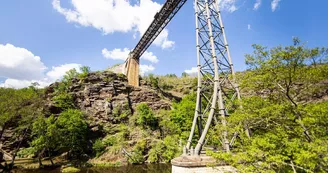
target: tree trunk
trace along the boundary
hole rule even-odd
[[[53,165],[54,165],[52,156],[50,150],[48,148],[48,153],[50,161],[53,167]]]
[[[28,129],[29,128],[26,128],[23,134],[22,138],[19,143],[14,152],[14,153],[10,164],[11,170],[14,165],[15,159],[17,155],[18,150],[19,150],[22,143],[26,136]]]
[[[40,153],[38,155],[38,160],[40,169],[43,165],[42,162],[42,156],[45,150],[46,149],[42,149]]]
[[[39,153],[38,160],[39,164],[39,168],[43,167],[41,156]]]
[[[50,161],[53,167],[54,163],[52,157],[50,155]]]
[[[302,119],[302,118],[299,112],[297,111],[298,105],[291,97],[289,94],[289,88],[287,88],[286,91],[286,96],[289,101],[293,104],[296,110],[295,111],[296,117],[299,121],[300,126],[301,126],[304,131],[305,136],[309,143],[310,142],[312,141],[310,134],[308,130],[304,125]]]
[[[2,138],[2,137],[6,127],[6,123],[5,123],[2,128],[0,132],[0,143]]]

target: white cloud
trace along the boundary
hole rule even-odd
[[[150,24],[154,18],[154,15],[160,10],[162,5],[151,0],[140,0],[140,2],[136,4],[132,4],[129,0],[92,0],[94,1],[86,0],[71,0],[73,9],[63,8],[60,3],[60,0],[53,0],[52,3],[54,9],[61,14],[65,16],[67,21],[71,23],[77,23],[83,26],[88,27],[93,27],[97,29],[102,31],[104,34],[108,34],[116,32],[134,32],[133,37],[136,37],[135,33],[138,33],[140,37],[147,29]],[[172,47],[174,44],[174,42],[168,39],[168,30],[164,29],[154,42],[154,44],[163,48],[163,49]]]
[[[249,23],[247,27],[249,31],[250,29],[251,31],[251,25]]]
[[[46,66],[42,63],[40,57],[35,55],[31,52],[24,48],[16,47],[14,45],[8,44],[4,45],[0,44],[0,77],[5,77],[19,79],[37,80],[43,78],[43,73],[45,69],[46,71]]]
[[[141,59],[144,59],[149,61],[153,63],[158,63],[159,60],[158,59],[155,55],[151,52],[146,51],[142,56]]]
[[[279,2],[282,0],[273,0],[271,3],[271,7],[273,12],[276,10],[279,4]]]
[[[236,7],[236,0],[220,0],[218,1],[220,9],[223,10],[227,11],[231,13],[232,13],[237,10],[239,9]]]
[[[261,6],[262,2],[262,0],[256,0],[256,4],[255,2],[254,7],[253,9],[256,10]]]
[[[76,69],[79,73],[80,71],[81,64],[76,64],[72,63],[74,64],[66,64],[55,67],[52,67],[52,70],[46,73],[47,79],[48,80],[52,82],[62,78],[65,74],[68,71],[72,69]]]
[[[109,49],[104,48],[102,51],[102,55],[106,58],[108,59],[119,60],[123,60],[125,61],[127,59],[130,52],[131,51],[127,48],[122,49],[124,50],[120,49],[115,49],[111,51],[107,50]]]
[[[52,83],[59,79],[61,79],[64,74],[69,70],[73,68],[79,70],[80,64],[67,64],[56,67],[52,67],[50,71],[46,72],[47,67],[44,65],[39,56],[35,56],[32,52],[24,48],[16,47],[14,45],[8,44],[4,45],[0,44],[0,76],[7,79],[2,83],[0,83],[0,87],[22,88],[30,86],[32,83],[37,82],[40,88],[47,86]]]
[[[36,82],[37,83],[39,84],[38,88],[43,88],[58,80],[59,80],[64,76],[66,72],[74,68],[78,71],[80,71],[79,68],[82,65],[78,64],[64,64],[66,65],[61,65],[56,67],[52,67],[52,70],[46,73],[44,78],[42,79],[37,80],[19,79],[8,78],[2,83],[0,83],[0,87],[17,88],[17,89],[26,87],[31,86],[31,84]]]
[[[38,80],[22,80],[12,79],[8,78],[10,79],[6,79],[4,83],[0,84],[0,87],[15,88],[17,89],[22,88],[28,87],[32,85],[32,83],[38,82],[37,83],[40,85],[37,87],[42,88],[43,88],[51,84],[51,82],[42,81]]]
[[[145,74],[155,70],[155,68],[151,65],[140,65],[140,75],[143,75],[141,76],[145,75]]]
[[[108,59],[119,60],[126,60],[130,52],[131,51],[127,48],[121,49],[114,49],[110,51],[108,49],[104,48],[102,51],[102,55],[106,58]],[[157,57],[151,52],[146,51],[141,57],[141,59],[143,59],[149,61],[153,63],[157,63],[159,61]]]
[[[198,72],[198,68],[196,67],[192,67],[191,69],[187,70],[184,71],[188,74],[194,74]]]

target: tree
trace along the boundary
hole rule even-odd
[[[263,46],[257,45],[253,45],[255,50],[253,55],[246,55],[246,63],[248,66],[248,71],[240,75],[239,78],[243,94],[248,96],[243,99],[242,108],[233,113],[227,119],[229,127],[230,135],[237,131],[239,135],[232,148],[232,153],[212,153],[213,156],[226,161],[240,169],[241,172],[328,172],[328,143],[327,124],[328,118],[326,114],[328,107],[327,102],[317,103],[321,100],[314,93],[325,91],[325,86],[321,83],[328,79],[327,70],[328,65],[324,63],[327,55],[327,48],[308,48],[297,39],[294,39],[294,45],[285,47],[279,46],[269,50]],[[247,124],[253,133],[250,139],[245,135],[244,129],[242,124]],[[222,129],[218,128],[217,133],[221,133]]]
[[[136,109],[137,118],[136,122],[138,125],[142,125],[144,127],[149,127],[153,129],[156,129],[158,125],[157,118],[155,117],[153,112],[151,108],[145,103],[142,103],[138,105]]]
[[[61,142],[59,138],[60,136],[59,131],[57,130],[55,117],[53,115],[47,118],[41,117],[40,117],[33,123],[32,134],[34,136],[35,136],[31,143],[31,146],[34,152],[39,154],[38,155],[39,165],[41,168],[42,164],[42,155],[46,152],[47,152],[51,162],[53,165],[52,157],[52,153],[57,150],[61,148],[59,148]]]
[[[90,72],[90,67],[86,66],[84,66],[80,67],[81,74],[80,72],[78,75],[78,76],[81,80],[87,77]]]
[[[69,152],[69,157],[72,159],[76,159],[80,157],[84,154],[87,148],[87,133],[88,131],[86,122],[83,118],[83,114],[79,110],[69,109],[60,114],[57,118],[53,115],[47,118],[44,117],[40,117],[33,123],[32,134],[34,137],[31,143],[31,146],[34,152],[38,153],[39,165],[42,166],[41,160],[44,154],[48,154],[52,163],[52,153],[60,151],[62,152],[66,151]]]
[[[196,94],[194,93],[190,93],[192,94],[186,95],[179,103],[175,103],[174,102],[172,111],[170,113],[170,117],[171,121],[177,125],[180,129],[180,133],[185,132],[189,133],[190,131],[191,126],[195,110]]]
[[[327,69],[327,65],[318,65],[318,57],[321,57],[319,62],[322,62],[328,51],[326,48],[315,48],[311,49],[305,47],[305,44],[302,44],[298,38],[293,38],[294,45],[285,47],[279,46],[268,51],[266,48],[259,45],[253,45],[254,50],[254,55],[246,55],[246,63],[251,71],[247,76],[247,83],[252,83],[252,89],[262,91],[267,90],[269,97],[273,100],[281,102],[288,102],[287,104],[294,105],[295,117],[298,121],[299,124],[303,129],[306,136],[307,140],[311,141],[311,136],[309,132],[302,121],[302,115],[297,109],[300,103],[304,98],[312,95],[317,91],[315,84],[320,82],[328,77]]]
[[[184,77],[188,77],[190,75],[188,74],[189,73],[183,72],[181,76]]]
[[[74,159],[79,158],[86,151],[87,147],[87,135],[88,129],[87,124],[83,117],[83,113],[81,111],[72,109],[68,109],[60,114],[56,122],[56,127],[59,134],[59,138],[61,142],[61,147],[69,151],[69,156]]]
[[[42,107],[43,103],[42,99],[43,91],[38,89],[31,85],[30,87],[17,90],[8,88],[0,88],[0,125],[1,129],[0,134],[0,139],[2,139],[2,136],[5,130],[10,127],[14,132],[9,140],[15,145],[15,149],[11,152],[12,156],[11,162],[8,166],[8,169],[11,169],[13,167],[17,153],[23,142],[25,142],[28,136],[28,132],[30,131],[33,120],[42,113]]]

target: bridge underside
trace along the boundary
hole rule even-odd
[[[139,86],[139,60],[142,55],[157,37],[166,26],[177,13],[185,3],[188,0],[167,0],[161,9],[154,17],[154,19],[136,46],[130,54],[126,62],[125,67],[125,74],[127,75],[129,82],[130,85],[135,86]]]

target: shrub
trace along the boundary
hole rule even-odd
[[[80,69],[81,73],[78,74],[78,78],[82,80],[86,78],[90,72],[90,67],[86,66],[84,66],[80,67]]]
[[[137,125],[142,125],[144,127],[149,127],[153,129],[156,129],[158,126],[157,118],[155,117],[153,112],[151,108],[145,103],[142,103],[138,105],[136,109],[137,119],[136,121]]]
[[[72,95],[71,95],[67,93],[62,93],[54,97],[53,98],[54,103],[55,101],[55,106],[56,106],[64,110],[71,109],[75,107]]]
[[[105,145],[103,143],[101,139],[97,139],[94,143],[92,148],[93,148],[94,151],[96,155],[96,157],[98,157],[102,154],[105,149]]]
[[[147,143],[147,141],[145,140],[139,140],[135,146],[134,146],[131,156],[129,158],[129,162],[130,162],[134,164],[140,164],[144,162],[145,161],[144,158],[145,150]]]

